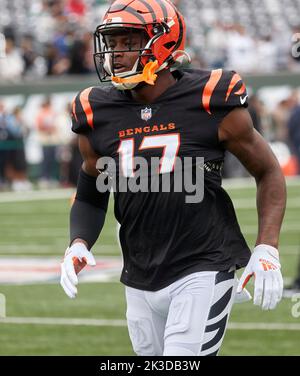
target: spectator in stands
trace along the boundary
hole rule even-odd
[[[94,73],[95,71],[95,67],[93,55],[94,51],[94,41],[93,36],[90,32],[86,31],[85,33],[84,31],[82,38],[85,48],[84,47],[85,52],[84,61],[85,61],[85,65],[89,71],[91,74],[91,72]]]
[[[51,8],[48,0],[42,0],[39,5],[40,5],[40,8],[37,13],[35,19],[35,23],[34,27],[36,32],[36,37],[40,43],[45,44],[51,42],[54,33],[56,28],[56,21],[52,15],[51,12]]]
[[[5,57],[0,59],[0,79],[12,81],[18,81],[21,77],[23,73],[24,69],[24,64],[22,56],[19,49],[16,46],[13,37],[6,37],[5,50]]]
[[[293,110],[294,110],[297,105],[298,101],[298,97],[296,91],[292,91],[287,97],[281,100],[275,108],[272,114],[273,126],[273,134],[272,141],[279,141],[283,142],[287,144],[289,143],[288,126],[289,119]]]
[[[78,18],[83,17],[85,16],[86,12],[86,5],[84,1],[82,0],[67,0],[66,2],[65,9],[67,13],[77,16]]]
[[[43,77],[46,73],[46,61],[44,57],[40,56],[37,51],[34,42],[34,38],[31,34],[27,34],[22,37],[20,44],[21,52],[24,63],[24,73],[23,71],[24,76],[32,78],[37,77]]]
[[[206,35],[206,45],[205,50],[206,54],[205,55],[207,62],[208,66],[213,69],[219,68],[223,68],[225,66],[227,57],[227,51],[226,47],[227,43],[227,37],[226,32],[224,26],[221,22],[218,21],[213,24],[211,28]]]
[[[8,139],[9,139],[9,135],[7,127],[7,115],[5,111],[4,105],[1,101],[0,104],[0,189],[4,188],[6,177],[6,172],[7,152],[6,147]]]
[[[289,70],[290,61],[291,41],[291,37],[290,33],[284,32],[279,28],[272,32],[273,38],[274,43],[276,47],[276,71],[285,71]],[[261,66],[260,71],[260,72],[264,72],[262,67]]]
[[[246,33],[246,31],[244,27],[238,24],[231,27],[231,31],[228,32],[227,37],[227,68],[239,71],[241,73],[248,73],[252,72],[256,70],[257,64],[256,58],[257,56],[256,52],[255,43],[252,37]]]
[[[22,117],[22,112],[20,107],[16,107],[12,113],[7,118],[7,128],[10,136],[11,144],[10,148],[7,152],[7,176],[11,183],[12,190],[17,191],[22,191],[29,190],[32,188],[32,184],[29,181],[27,175],[27,164],[25,154],[24,142],[24,138],[28,135],[28,129],[24,125]]]
[[[70,67],[70,60],[68,56],[66,56],[62,57],[59,53],[58,49],[51,43],[50,43],[46,45],[45,55],[46,59],[46,71],[48,76],[57,75],[61,75],[67,73]]]
[[[91,52],[90,43],[91,45],[90,33],[88,33],[90,38],[84,38],[76,39],[71,47],[69,52],[70,62],[70,67],[67,73],[74,74],[86,74],[94,72],[94,65],[93,61],[90,61],[89,58],[94,55]]]
[[[59,22],[57,26],[57,29],[53,38],[52,44],[56,47],[60,57],[62,57],[62,58],[67,56],[69,51],[69,47],[72,43],[74,38],[74,33],[72,29],[68,27],[68,24],[64,24]]]
[[[277,53],[277,48],[271,35],[266,35],[256,42],[257,45],[256,50],[257,55],[256,60],[255,71],[258,72],[262,70],[263,70],[264,73],[273,73],[276,71],[277,67],[277,59],[276,61]]]
[[[65,14],[64,9],[65,5],[65,1],[61,0],[48,0],[48,4],[50,11],[51,16],[55,19],[65,18]]]
[[[31,71],[32,71],[34,67],[34,63],[37,56],[36,52],[35,52],[33,43],[34,39],[31,35],[24,35],[21,41],[20,48],[21,46],[22,55],[24,62],[24,74],[26,74]]]
[[[76,138],[71,130],[71,120],[70,115],[72,112],[71,105],[72,104],[68,103],[63,110],[58,113],[56,119],[56,124],[58,131],[58,140],[59,144],[58,149],[59,173],[59,178],[61,186],[68,186],[71,184],[70,179],[70,168],[72,156],[72,143],[76,142]],[[80,166],[78,166],[78,171],[80,170]]]
[[[56,115],[52,107],[51,103],[50,98],[46,98],[37,114],[36,123],[39,139],[41,145],[43,150],[43,159],[41,167],[41,179],[40,184],[43,188],[53,184],[56,179],[57,181],[57,169],[56,152],[58,140],[58,132],[55,119],[56,119]]]

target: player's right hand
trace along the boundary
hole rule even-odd
[[[94,257],[92,253],[86,248],[85,244],[81,243],[76,243],[67,248],[63,262],[61,264],[61,278],[60,283],[64,290],[67,295],[72,299],[76,297],[77,293],[77,289],[78,279],[77,275],[86,265],[95,266],[96,262]]]

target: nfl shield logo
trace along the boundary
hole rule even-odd
[[[149,108],[146,107],[145,109],[141,110],[141,116],[142,120],[147,121],[151,119],[152,117],[152,110],[153,109]]]

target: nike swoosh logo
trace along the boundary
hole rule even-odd
[[[240,97],[240,101],[243,106],[246,102],[248,97],[248,96],[247,94],[244,98]]]

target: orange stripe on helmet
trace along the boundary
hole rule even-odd
[[[145,19],[142,14],[137,12],[137,10],[129,5],[133,2],[132,1],[128,1],[122,0],[124,1],[115,1],[111,6],[105,15],[104,19],[108,19],[114,17],[121,17],[122,20],[124,24],[128,23],[132,23],[145,24]]]
[[[132,0],[117,0],[113,2],[112,3],[109,9],[108,8],[108,12],[119,12],[124,10],[129,4],[133,2]]]
[[[79,99],[86,116],[88,125],[92,128],[94,128],[93,115],[93,111],[92,109],[89,101],[89,97],[90,93],[93,88],[89,88],[82,91],[82,92]]]
[[[149,2],[145,0],[138,0],[138,2],[144,6],[150,13],[152,17],[152,21],[155,22],[156,22],[156,16],[155,12],[153,8]]]
[[[129,14],[137,19],[138,19],[141,24],[145,24],[146,22],[146,21],[142,14],[138,13],[135,9],[129,6],[127,6],[125,10],[124,8],[124,12],[128,13]],[[129,22],[137,22],[133,20]],[[127,23],[127,18],[126,21]],[[123,11],[122,12],[123,14]]]
[[[242,79],[239,74],[235,73],[232,78],[228,88],[226,96],[226,100],[225,101],[227,102],[230,95],[232,91],[236,85],[239,81],[242,81]]]
[[[164,0],[155,0],[158,6],[157,9],[160,9],[162,18],[167,19],[169,14],[168,15],[168,10],[167,8]]]
[[[212,96],[213,93],[217,85],[221,78],[223,71],[222,69],[216,69],[218,70],[213,70],[209,79],[205,86],[203,93],[202,100],[203,106],[206,111],[210,114],[211,114],[210,107],[210,103]]]

